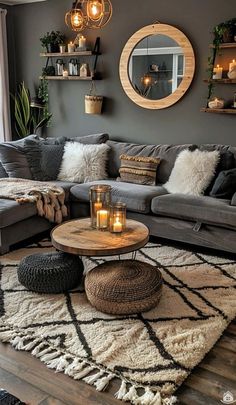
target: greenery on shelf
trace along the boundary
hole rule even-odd
[[[213,75],[215,60],[220,48],[221,43],[229,42],[233,41],[234,35],[236,35],[236,18],[235,18],[228,20],[219,24],[214,27],[213,32],[214,37],[213,40],[213,46],[212,53],[210,57],[208,57],[208,67],[207,71],[209,76],[209,79],[211,79]],[[214,87],[214,83],[209,83],[208,88],[208,100],[210,99],[213,93]]]
[[[47,112],[45,117],[45,108],[43,104],[31,103],[30,92],[25,86],[24,81],[18,86],[18,90],[15,95],[12,96],[14,101],[14,117],[15,129],[17,134],[21,139],[31,134],[36,133],[41,128],[45,127],[51,119],[52,115]],[[44,96],[46,99],[46,91],[44,91]]]
[[[55,52],[57,51],[60,44],[64,44],[65,40],[65,35],[63,34],[59,31],[50,31],[52,32],[47,32],[44,36],[40,38],[40,40],[42,47],[46,49],[47,52]]]

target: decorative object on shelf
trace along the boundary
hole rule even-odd
[[[111,186],[102,184],[101,184],[90,187],[90,203],[91,223],[91,227],[99,229],[107,230],[109,226],[109,213],[111,201]]]
[[[65,35],[63,34],[59,31],[50,31],[52,32],[47,32],[44,36],[40,38],[41,43],[44,49],[46,49],[47,52],[54,53],[59,52],[59,45],[64,44],[65,40]]]
[[[62,59],[57,59],[56,64],[56,70],[57,76],[63,76],[64,64]]]
[[[125,230],[126,226],[126,204],[119,202],[115,204],[111,204],[110,209],[110,232],[115,233],[121,233]]]
[[[71,41],[68,45],[68,53],[72,53],[75,52],[75,44]]]
[[[65,53],[66,49],[66,45],[65,44],[61,44],[59,45],[60,53]]]
[[[229,71],[227,75],[228,75],[229,79],[236,79],[236,61],[234,58],[231,63],[229,65]]]
[[[101,28],[105,26],[110,20],[112,16],[112,5],[110,0],[78,0],[73,2],[71,10],[66,13],[65,18],[66,23],[73,31],[78,32],[82,32],[85,28],[94,29]]]
[[[79,42],[78,40],[79,44],[79,49],[86,49],[86,38],[82,35],[79,36]]]
[[[90,71],[88,63],[82,63],[80,69],[80,76],[82,77],[86,77],[90,76]]]
[[[64,69],[63,72],[63,77],[68,77],[69,75],[69,74],[68,70]]]
[[[39,129],[45,127],[50,120],[53,114],[47,114],[45,117],[44,110],[44,105],[41,103],[36,106],[35,102],[31,103],[31,99],[29,90],[25,86],[24,81],[18,86],[18,90],[13,97],[14,101],[14,122],[16,133],[19,138],[23,138],[31,134],[36,134]]]
[[[221,43],[228,43],[233,42],[234,36],[236,32],[236,18],[232,18],[234,19],[231,19],[221,23],[214,27],[214,28],[213,32],[215,37],[215,41],[214,45],[216,46],[220,44]]]
[[[68,67],[69,67],[69,75],[72,76],[78,76],[79,74],[79,65],[77,59],[70,59]]]
[[[43,78],[45,76],[55,76],[55,67],[51,65],[47,66],[49,65],[47,63],[46,65],[42,70],[42,74]]]
[[[223,71],[223,67],[219,67],[221,66],[218,64],[217,65],[213,70],[213,77],[211,77],[215,80],[216,79],[221,79],[222,77]]]
[[[187,37],[179,29],[166,24],[156,23],[142,28],[132,35],[126,44],[121,54],[119,71],[121,83],[126,94],[134,103],[144,108],[151,109],[161,109],[169,107],[181,99],[189,88],[193,78],[195,69],[195,61],[194,52],[191,44]],[[155,58],[158,58],[158,63],[162,67],[158,69]],[[140,72],[140,67],[144,66],[144,70]],[[147,45],[150,40],[150,47]],[[153,66],[154,70],[149,67]],[[163,48],[163,41],[165,45]]]
[[[92,81],[92,85],[91,86],[89,95],[85,95],[85,113],[88,114],[100,115],[102,112],[103,96],[99,95],[96,94],[96,87],[94,81]]]
[[[220,99],[216,97],[213,99],[208,101],[208,107],[212,109],[223,109],[225,103],[223,99]]]

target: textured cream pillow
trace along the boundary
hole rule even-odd
[[[169,179],[163,186],[169,193],[178,193],[198,196],[202,195],[209,185],[214,176],[216,167],[219,161],[220,157],[220,151],[214,151],[210,152],[206,151],[201,151],[197,149],[196,151],[185,150],[180,153],[177,158]]]
[[[62,180],[81,183],[86,182],[107,179],[107,174],[106,169],[108,157],[109,146],[105,144],[97,145],[86,145],[75,142],[67,142],[65,146],[60,171],[58,176],[58,180]]]

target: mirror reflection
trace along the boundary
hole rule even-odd
[[[133,50],[129,62],[129,77],[133,87],[138,94],[148,99],[155,100],[159,100],[168,96],[176,91],[184,76],[184,54],[183,50],[175,40],[165,35],[151,35],[146,37],[141,41],[137,45]]]

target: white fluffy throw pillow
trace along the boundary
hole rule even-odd
[[[177,158],[169,179],[167,183],[163,185],[169,193],[178,193],[198,196],[202,195],[209,185],[214,176],[216,167],[219,161],[220,157],[220,151],[214,151],[210,152],[206,151],[202,151],[198,150],[193,151],[185,150],[180,153]]]
[[[79,183],[93,181],[106,179],[107,175],[106,168],[108,156],[109,146],[105,144],[97,145],[85,145],[80,143],[74,142],[67,142],[65,145],[63,157],[58,178],[60,180],[75,182]]]

